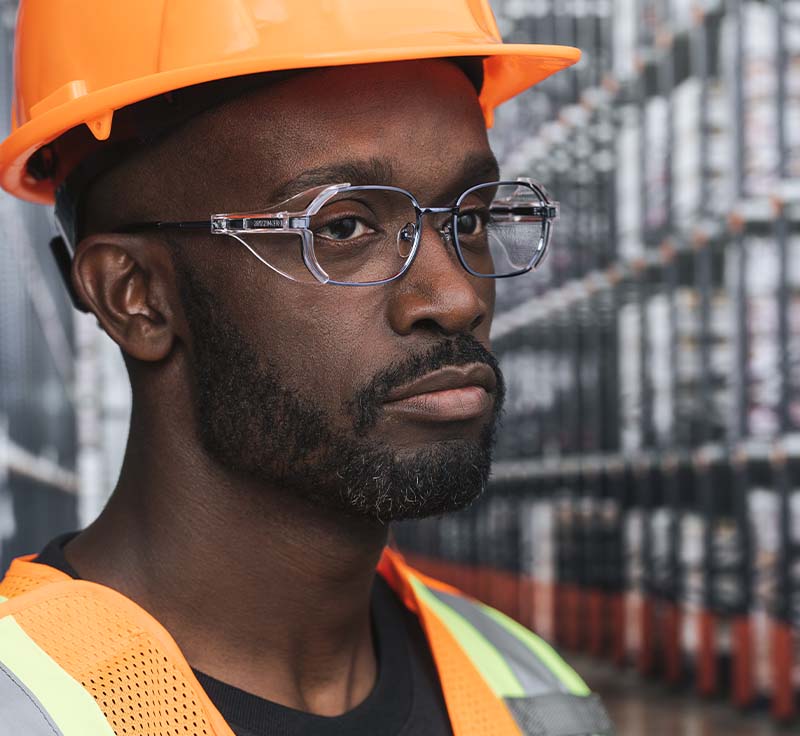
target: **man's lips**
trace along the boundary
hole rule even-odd
[[[486,364],[473,364],[468,366],[444,368],[426,375],[419,379],[392,391],[386,398],[384,409],[393,413],[399,413],[421,420],[443,422],[462,421],[477,418],[486,414],[493,406],[493,394],[496,388],[496,377],[494,371]]]

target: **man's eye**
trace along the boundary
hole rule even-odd
[[[340,241],[355,239],[375,232],[364,221],[356,217],[344,217],[331,222],[315,231],[315,235],[333,240]]]
[[[476,210],[462,213],[458,216],[457,223],[459,235],[468,236],[478,235],[483,233],[487,220],[486,212]]]

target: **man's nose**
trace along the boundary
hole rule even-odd
[[[395,288],[389,304],[389,321],[396,334],[407,335],[418,328],[450,335],[473,332],[490,317],[494,291],[494,280],[472,277],[460,264],[452,239],[442,229],[439,218],[424,218],[416,259],[404,276],[393,284]]]

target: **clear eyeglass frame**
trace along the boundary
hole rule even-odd
[[[305,267],[319,284],[347,286],[375,286],[387,284],[400,278],[409,270],[417,255],[421,243],[424,217],[431,215],[446,215],[444,222],[437,230],[444,243],[453,247],[461,266],[471,275],[478,278],[510,278],[528,273],[541,265],[549,249],[554,224],[559,218],[559,204],[551,199],[543,186],[529,178],[519,178],[513,181],[505,180],[478,184],[465,190],[451,207],[422,207],[412,193],[404,189],[387,185],[353,185],[346,183],[320,186],[298,194],[263,211],[211,215],[210,220],[173,222],[164,221],[135,223],[116,228],[117,232],[138,232],[150,230],[194,231],[203,230],[212,234],[230,236],[241,244],[264,265],[285,278],[296,282],[300,280],[269,262],[244,238],[248,235],[281,234],[298,236],[302,244],[302,256]],[[404,263],[397,273],[386,278],[368,281],[349,281],[332,279],[319,262],[314,249],[314,235],[310,221],[333,199],[346,192],[378,191],[391,192],[407,197],[416,212],[416,221],[411,232],[413,239]],[[501,213],[514,221],[532,217],[542,227],[528,263],[511,272],[499,274],[479,273],[470,266],[459,241],[457,222],[466,199],[478,191],[515,186],[515,196],[493,201],[488,209],[492,213]],[[294,209],[300,201],[307,202],[311,202],[305,207]]]

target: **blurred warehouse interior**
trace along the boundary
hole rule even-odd
[[[464,514],[398,526],[397,543],[421,568],[487,600],[559,645],[730,701],[733,706],[762,708],[780,722],[793,719],[800,704],[800,0],[492,0],[506,41],[572,44],[584,50],[584,61],[501,108],[491,137],[506,176],[528,175],[543,183],[563,207],[550,258],[534,277],[499,282],[494,344],[508,381],[508,403],[490,494]],[[53,222],[49,212],[2,195],[0,207],[0,565],[42,546],[53,535],[91,522],[113,486],[125,442],[130,399],[125,371],[119,353],[91,319],[72,310],[47,249]],[[0,122],[8,122],[15,0],[0,0]]]
[[[406,525],[396,531],[401,545],[420,566],[496,605],[563,648],[629,665],[642,674],[728,699],[737,707],[762,706],[780,721],[795,717],[800,687],[800,1],[622,0],[597,1],[497,0],[505,39],[573,44],[585,51],[582,64],[507,105],[499,116],[493,143],[507,175],[531,174],[563,204],[552,255],[534,280],[501,283],[493,339],[510,386],[491,493],[466,514]]]

